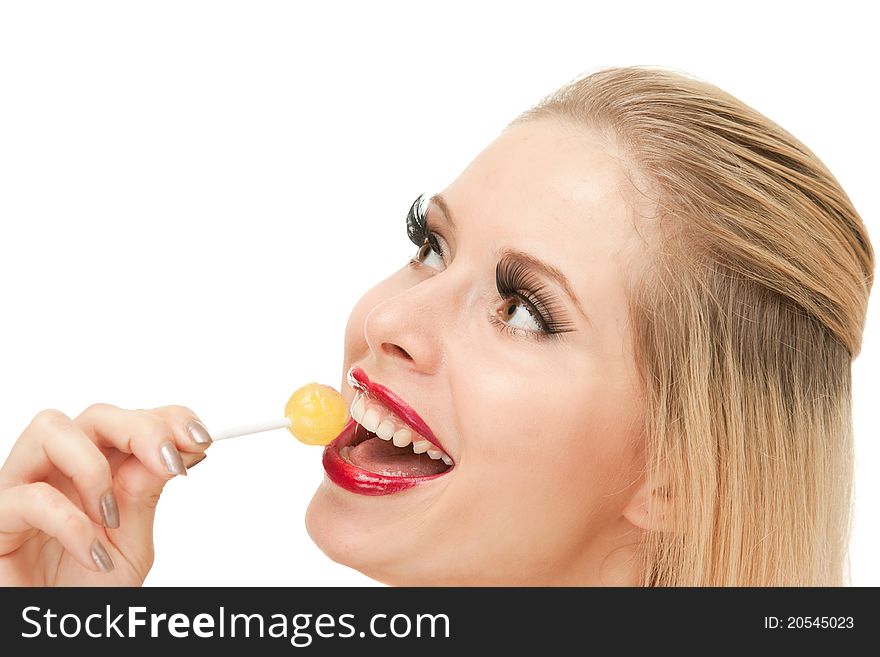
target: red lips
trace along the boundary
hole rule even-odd
[[[383,495],[395,493],[443,476],[449,471],[434,475],[409,477],[405,476],[392,476],[371,472],[354,465],[342,457],[341,449],[351,445],[356,441],[358,425],[351,417],[342,433],[324,449],[322,460],[325,471],[331,481],[348,491],[364,495]]]
[[[350,369],[347,376],[349,384],[371,395],[392,411],[426,439],[444,452],[448,453],[424,421],[402,398],[385,386],[372,382],[360,367],[355,366]]]
[[[371,472],[355,465],[343,457],[342,452],[344,448],[353,446],[359,437],[359,432],[367,432],[351,417],[340,435],[325,447],[322,459],[323,465],[329,479],[342,488],[354,493],[366,495],[383,495],[395,493],[435,479],[449,472],[452,468],[438,474],[423,476],[393,476]],[[425,438],[439,448],[444,449],[428,426],[411,407],[392,391],[384,386],[371,382],[360,367],[352,367],[348,373],[349,384],[365,392],[379,400]]]

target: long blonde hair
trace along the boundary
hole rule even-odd
[[[628,168],[649,182],[655,194],[654,247],[629,286],[634,347],[644,386],[647,419],[643,438],[647,474],[666,483],[661,496],[670,526],[644,534],[642,584],[652,586],[705,586],[841,585],[849,583],[847,552],[851,523],[853,462],[850,363],[859,354],[875,259],[865,227],[845,192],[816,155],[772,121],[716,86],[673,71],[651,67],[605,68],[574,80],[540,101],[510,124],[547,116],[572,121],[612,138]]]

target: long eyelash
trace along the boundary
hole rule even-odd
[[[541,325],[545,335],[551,337],[576,330],[572,323],[553,318],[564,314],[562,305],[550,294],[546,293],[546,285],[521,262],[510,259],[502,259],[496,267],[496,286],[501,297],[516,297],[535,311],[533,315]],[[411,205],[406,217],[406,227],[408,239],[418,247],[428,244],[439,256],[444,256],[442,248],[428,225],[424,194],[420,194]],[[534,333],[516,329],[493,317],[493,321],[503,330],[512,333]]]
[[[425,211],[423,201],[424,194],[420,194],[413,203],[406,217],[406,226],[408,238],[417,246],[423,245],[427,235],[427,224]]]
[[[553,295],[546,292],[547,286],[543,284],[541,280],[521,262],[511,259],[503,259],[496,265],[496,286],[500,295],[504,297],[514,296],[518,298],[535,311],[533,315],[542,326],[543,331],[549,335],[554,336],[575,330],[574,325],[568,321],[553,319],[565,314],[561,303],[557,301]]]
[[[427,222],[426,204],[424,202],[424,193],[417,197],[410,208],[406,217],[406,223],[407,235],[410,241],[419,248],[427,242],[438,255],[443,256],[442,248],[434,235],[429,229]]]

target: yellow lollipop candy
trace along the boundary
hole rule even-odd
[[[326,445],[339,435],[348,420],[348,410],[342,395],[330,386],[312,382],[297,389],[290,397],[284,409],[284,416],[290,420],[289,430],[301,442],[311,445]]]
[[[312,382],[297,389],[290,397],[285,406],[283,419],[241,426],[210,433],[213,441],[282,428],[286,428],[302,443],[310,445],[327,445],[340,434],[349,418],[348,410],[342,395],[330,386]]]

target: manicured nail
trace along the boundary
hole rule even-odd
[[[188,434],[194,443],[201,445],[211,443],[212,439],[205,426],[199,421],[195,419],[191,419],[187,424],[185,428]]]
[[[173,443],[169,442],[164,442],[160,448],[160,456],[165,467],[168,472],[175,475],[186,475],[186,470],[183,463],[181,455]]]
[[[112,492],[106,492],[100,499],[100,508],[104,526],[108,528],[117,528],[120,526],[118,506],[114,496]]]
[[[203,453],[191,463],[190,464],[187,469],[188,470],[192,469],[194,467],[198,464],[202,462],[207,456],[208,455]]]
[[[104,572],[108,572],[114,569],[114,564],[107,551],[100,541],[95,540],[92,545],[90,550],[91,556],[94,562],[99,569]]]

